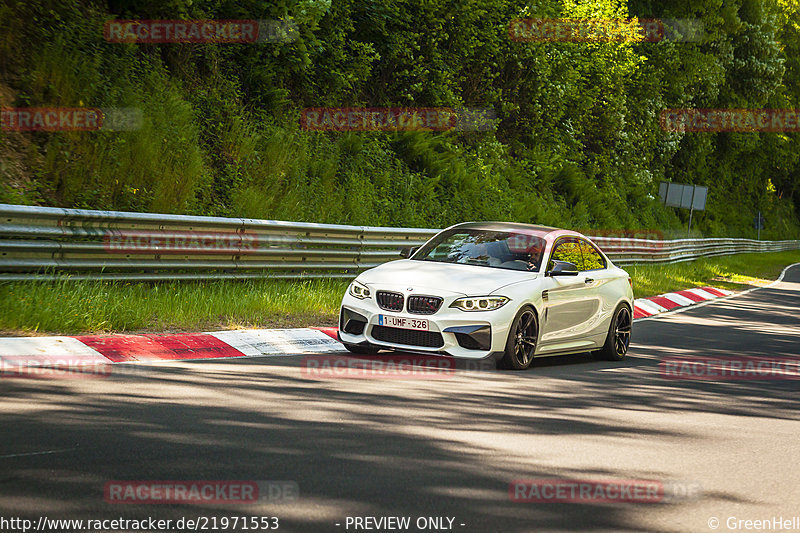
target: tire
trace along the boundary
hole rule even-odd
[[[359,345],[349,344],[343,343],[346,349],[352,353],[362,355],[373,355],[378,353],[379,349],[371,346]]]
[[[498,362],[498,368],[512,370],[524,370],[530,367],[533,360],[538,338],[538,320],[533,307],[526,306],[519,311],[512,323],[507,340],[503,357]]]
[[[599,359],[613,361],[621,361],[625,359],[629,347],[632,327],[632,317],[630,309],[626,304],[620,304],[615,311],[609,327],[609,331],[604,345],[602,349],[594,352],[595,357]]]

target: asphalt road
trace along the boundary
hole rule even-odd
[[[117,365],[107,378],[0,379],[0,518],[162,518],[209,516],[278,516],[281,531],[378,531],[347,527],[347,516],[369,516],[452,517],[454,531],[486,532],[571,531],[710,531],[709,518],[720,520],[718,531],[731,531],[729,520],[800,516],[800,405],[797,380],[667,379],[659,361],[676,357],[796,357],[800,355],[800,267],[794,267],[780,285],[636,323],[629,359],[621,363],[596,362],[588,354],[541,360],[527,373],[458,371],[440,379],[320,379],[303,372],[303,357],[281,357],[152,365]],[[104,499],[103,487],[109,480],[292,480],[300,487],[297,500],[248,504],[109,504]],[[650,480],[702,489],[692,497],[654,503],[516,502],[509,499],[509,483],[518,479],[551,479]]]

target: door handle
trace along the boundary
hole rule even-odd
[[[590,278],[586,278],[585,281],[586,284],[593,283],[594,281],[594,279]]]

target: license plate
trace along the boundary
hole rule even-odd
[[[421,331],[429,331],[429,322],[425,319],[419,319],[382,315],[378,315],[378,324],[383,326]]]

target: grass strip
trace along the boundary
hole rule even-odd
[[[339,304],[349,281],[315,279],[298,281],[262,280],[144,283],[63,280],[0,283],[0,333],[7,335],[67,334],[125,332],[181,332],[247,328],[274,328],[336,325]],[[636,265],[625,268],[633,277],[636,298],[645,297],[693,287],[714,286],[737,291],[766,284],[776,279],[785,266],[800,261],[800,251],[764,254],[746,254],[718,257],[667,265]]]
[[[687,262],[670,264],[633,265],[624,268],[631,274],[634,284],[635,298],[648,297],[693,287],[710,286],[738,291],[768,284],[775,280],[786,266],[800,262],[800,250],[761,254],[757,253],[705,258]]]

